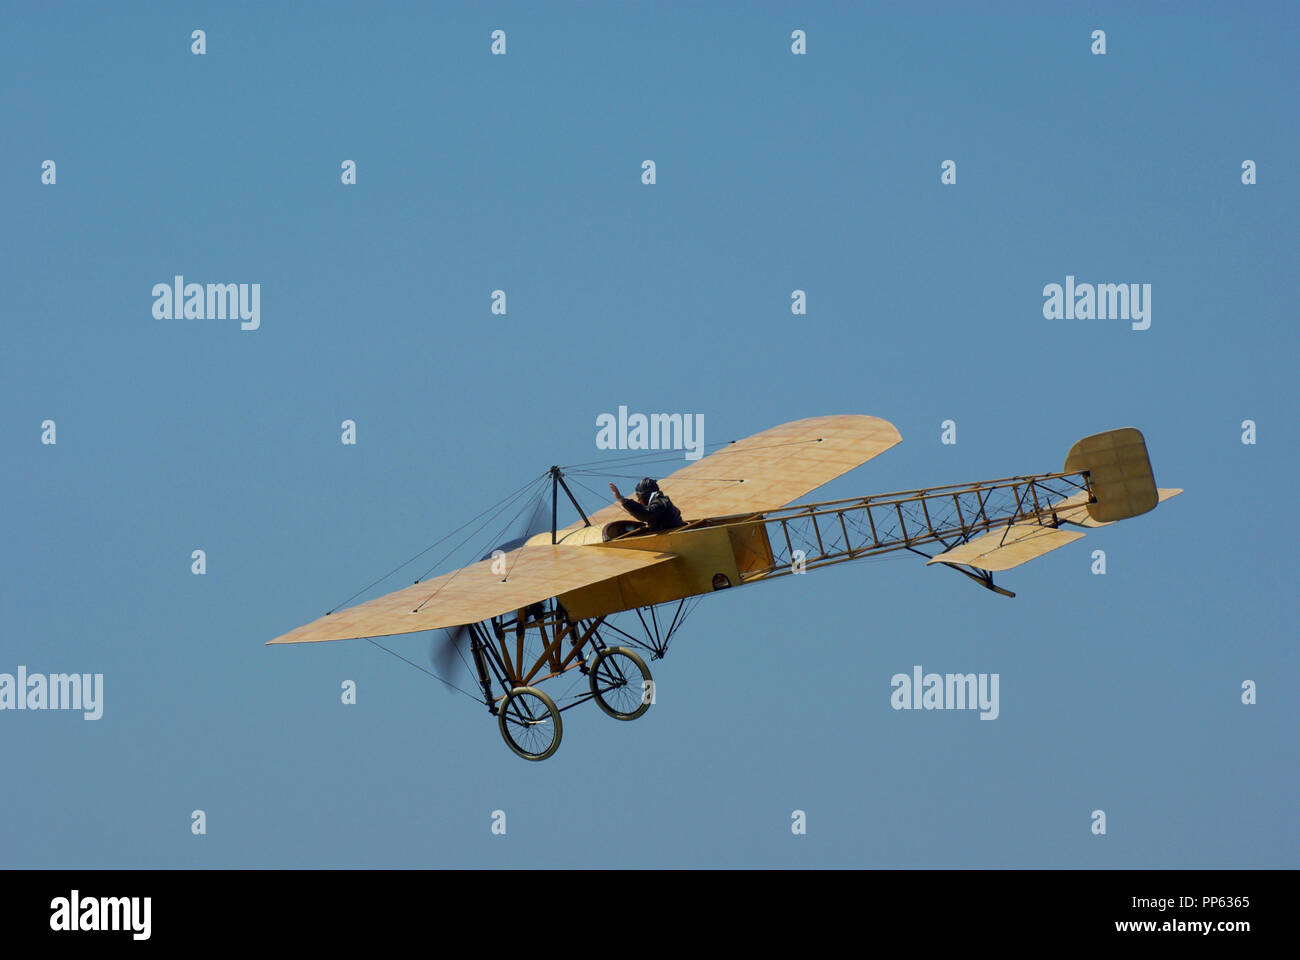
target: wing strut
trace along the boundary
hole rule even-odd
[[[975,570],[974,572],[955,565],[943,564],[947,567],[972,579],[993,592],[1012,598],[1017,595],[1013,592],[994,584],[992,572]]]
[[[944,566],[956,572],[963,574],[986,588],[998,594],[1012,598],[1016,596],[1014,592],[998,586],[994,582],[992,572],[974,568],[968,570],[954,564],[945,563]],[[911,551],[932,560],[930,555],[913,547],[907,547]],[[946,547],[948,542],[941,540],[940,542]]]
[[[552,505],[552,544],[557,544],[557,523],[558,487],[562,487],[569,499],[582,517],[585,526],[590,527],[592,524],[563,478],[563,474],[558,466],[553,465],[550,469],[553,490]]]

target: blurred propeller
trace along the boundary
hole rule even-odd
[[[453,675],[467,671],[471,662],[470,651],[471,634],[468,626],[458,626],[434,631],[429,652],[429,658],[431,665],[440,678],[444,678],[444,684],[453,679]],[[507,553],[523,545],[530,538],[544,531],[549,524],[544,496],[539,495],[531,508],[521,515],[515,530],[516,535],[489,551],[480,559],[489,560],[497,550]]]
[[[465,662],[461,658],[461,654],[468,656],[470,645],[470,632],[468,626],[459,626],[435,631],[431,643],[429,658],[435,673],[449,688],[453,673],[459,673],[458,664],[463,667]]]
[[[546,509],[545,496],[539,495],[528,511],[521,515],[516,531],[516,536],[489,551],[482,559],[487,560],[498,550],[508,552],[521,546],[530,538],[544,531],[548,524]]]

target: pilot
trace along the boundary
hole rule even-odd
[[[632,516],[643,523],[646,530],[660,531],[682,526],[684,522],[680,512],[666,495],[662,493],[655,479],[647,477],[637,483],[634,500],[623,498],[614,482],[609,484],[611,490],[617,502]]]

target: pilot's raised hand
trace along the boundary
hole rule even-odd
[[[623,499],[618,489],[612,481],[609,485],[611,491],[617,503],[621,503],[622,499]]]

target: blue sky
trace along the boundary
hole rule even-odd
[[[0,796],[0,863],[16,866],[687,866],[1296,867],[1296,770],[1295,409],[1295,5],[1151,4],[544,5],[14,5],[0,40],[0,199],[7,313],[0,439],[6,452],[0,671],[103,673],[105,715],[0,711],[0,752],[11,774]],[[532,765],[510,755],[485,709],[363,641],[266,648],[552,465],[600,459],[594,420],[618,409],[703,414],[709,444],[810,415],[868,412],[897,424],[904,443],[817,493],[819,499],[1055,470],[1078,437],[1129,424],[1145,432],[1158,483],[1188,491],[1160,508],[1002,576],[1010,601],[910,556],[856,563],[705,599],[656,671],[657,706],[633,724],[574,709],[555,758]],[[1001,715],[890,709],[890,677],[919,663],[928,671],[999,673]],[[226,320],[155,320],[151,288],[179,273],[192,281],[261,283],[261,329]],[[1043,286],[1078,281],[1152,284],[1152,327],[1139,333],[1122,320],[1044,320]],[[390,645],[421,663],[430,642],[423,634]],[[507,31],[507,55],[489,55],[491,30]],[[791,316],[792,290],[807,291],[808,315]],[[1106,30],[1107,55],[1089,54],[1092,30]],[[1107,575],[1090,574],[1091,550],[1106,550]],[[792,810],[807,811],[808,835],[791,835]],[[807,56],[790,54],[793,29],[807,31]],[[191,550],[206,550],[207,575],[191,575]],[[206,30],[206,55],[190,54],[191,30]],[[342,420],[357,422],[357,445],[340,444]],[[340,704],[341,681],[357,682],[358,703]],[[489,312],[494,289],[507,291],[506,316]],[[507,811],[507,835],[489,833],[495,809]],[[357,162],[357,184],[340,184],[342,161]],[[957,184],[940,184],[942,161],[957,162]],[[40,443],[43,420],[57,422],[57,445]],[[190,833],[194,809],[206,811],[207,835]],[[957,421],[957,444],[939,443],[946,419]]]

